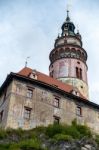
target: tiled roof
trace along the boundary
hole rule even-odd
[[[40,81],[41,81],[52,86],[56,86],[55,87],[67,92],[69,92],[69,93],[74,89],[73,86],[66,84],[65,84],[60,81],[58,81],[58,80],[51,77],[42,73],[27,67],[23,68],[21,71],[20,70],[17,74],[27,77],[29,77],[30,74],[34,72],[32,71],[34,71],[37,77],[37,80]],[[79,93],[79,97],[86,99],[84,98],[86,97],[83,97],[81,93],[78,91]]]

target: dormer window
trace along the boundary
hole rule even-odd
[[[28,76],[33,79],[37,79],[37,75],[36,72],[33,72]]]
[[[72,90],[71,94],[72,93],[74,95],[79,96],[79,92],[75,90]]]

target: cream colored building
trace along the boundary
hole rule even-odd
[[[76,118],[78,123],[87,125],[93,130],[96,132],[99,132],[99,105],[98,105],[87,100],[78,92],[72,86],[68,85],[66,85],[63,83],[46,75],[26,67],[25,67],[18,73],[10,73],[3,84],[0,89],[0,126],[4,128],[17,128],[30,129],[35,127],[41,125],[47,126],[49,124],[53,124],[54,122],[61,123],[65,123],[69,124]]]

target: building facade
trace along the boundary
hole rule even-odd
[[[82,47],[81,35],[79,33],[75,34],[74,30],[75,28],[74,24],[70,20],[67,12],[67,17],[65,22],[62,26],[62,34],[56,39],[54,48],[50,54],[50,59],[51,63],[49,68],[50,76],[44,74],[35,70],[26,67],[17,73],[10,73],[0,88],[0,127],[7,128],[15,128],[30,129],[42,125],[46,126],[55,122],[59,123],[63,123],[70,124],[76,117],[77,123],[89,126],[93,132],[99,132],[99,105],[96,104],[88,100],[88,94],[87,71],[87,66],[86,62],[87,58],[87,53]]]

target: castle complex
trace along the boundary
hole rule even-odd
[[[83,45],[81,36],[79,32],[75,33],[75,26],[73,22],[71,22],[68,10],[67,12],[67,16],[65,21],[62,26],[62,31],[61,35],[59,35],[55,41],[54,48],[50,53],[49,57],[50,61],[49,72],[49,76],[42,73],[36,70],[26,67],[21,70],[17,73],[12,72],[8,75],[6,79],[0,88],[0,127],[6,128],[10,127],[11,128],[15,128],[30,129],[42,125],[46,126],[50,124],[57,123],[63,123],[70,124],[75,119],[77,119],[77,123],[89,126],[93,132],[99,132],[99,105],[96,104],[88,100],[89,98],[88,90],[87,71],[88,68],[86,63],[87,59],[87,53],[82,46]]]

